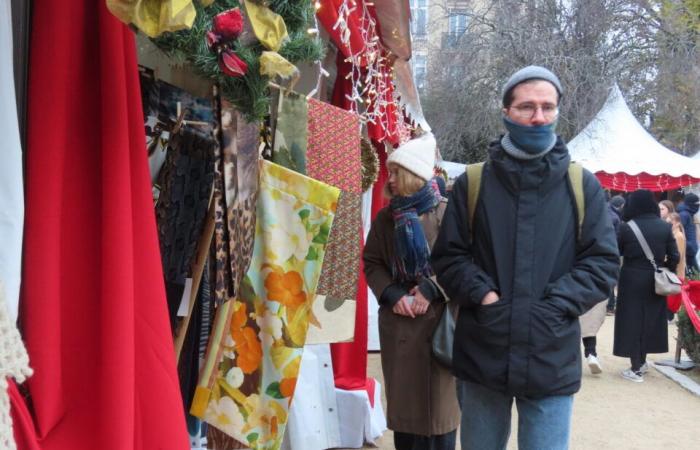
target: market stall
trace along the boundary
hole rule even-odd
[[[11,140],[3,180],[12,183],[12,195],[1,198],[15,214],[7,226],[0,278],[8,288],[9,318],[14,319],[19,296],[20,323],[34,374],[23,391],[29,403],[9,385],[19,449],[213,448],[294,449],[356,447],[373,442],[386,429],[379,382],[367,377],[368,291],[361,267],[362,242],[372,216],[383,206],[386,151],[410,138],[417,126],[428,131],[408,63],[411,56],[407,1],[309,0],[152,0],[147,2],[71,0],[65,4],[34,0],[28,82],[25,200],[23,201],[17,120],[2,121]],[[22,205],[25,209],[22,291],[19,295]],[[5,98],[3,117],[15,118],[13,88]],[[19,383],[31,372],[21,357],[14,375]],[[0,35],[4,59],[10,59],[11,37]],[[14,83],[2,73],[2,93]]]

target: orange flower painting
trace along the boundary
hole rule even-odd
[[[237,364],[244,374],[251,374],[257,370],[262,360],[262,347],[255,331],[250,327],[245,327],[234,336],[236,353],[237,353]]]
[[[268,297],[271,300],[276,301],[290,308],[295,308],[301,306],[306,302],[307,296],[303,289],[303,280],[300,274],[296,271],[292,271],[281,273],[274,271],[267,276],[264,284],[267,291]]]

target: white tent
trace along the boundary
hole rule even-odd
[[[439,162],[439,165],[446,171],[449,178],[452,179],[456,178],[460,175],[465,172],[466,165],[465,164],[448,161],[443,160]]]
[[[689,176],[700,179],[700,161],[693,160],[670,150],[662,145],[644,129],[634,116],[627,105],[617,85],[614,85],[602,109],[581,133],[569,142],[568,146],[573,160],[580,162],[591,172],[605,172],[609,174],[622,173],[633,175],[644,173],[651,175],[667,175],[673,177]]]

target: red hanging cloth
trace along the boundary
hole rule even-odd
[[[114,450],[189,449],[168,318],[149,179],[134,37],[129,30],[107,11],[104,0],[33,1],[33,10],[29,83],[25,235],[22,325],[34,375],[29,382],[42,450],[87,449]]]
[[[331,39],[344,57],[347,57],[363,51],[366,44],[362,35],[362,18],[361,13],[363,0],[356,0],[356,4],[345,20],[349,31],[349,39],[347,44],[344,44],[341,39],[342,27],[335,27],[336,23],[340,17],[339,10],[344,0],[320,0],[320,7],[316,13],[318,19],[330,36]]]

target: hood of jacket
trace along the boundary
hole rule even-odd
[[[685,203],[681,203],[677,208],[677,212],[680,213],[681,211],[685,211],[689,212],[691,216],[696,214],[700,208],[700,206],[696,204],[697,205],[689,205]]]

